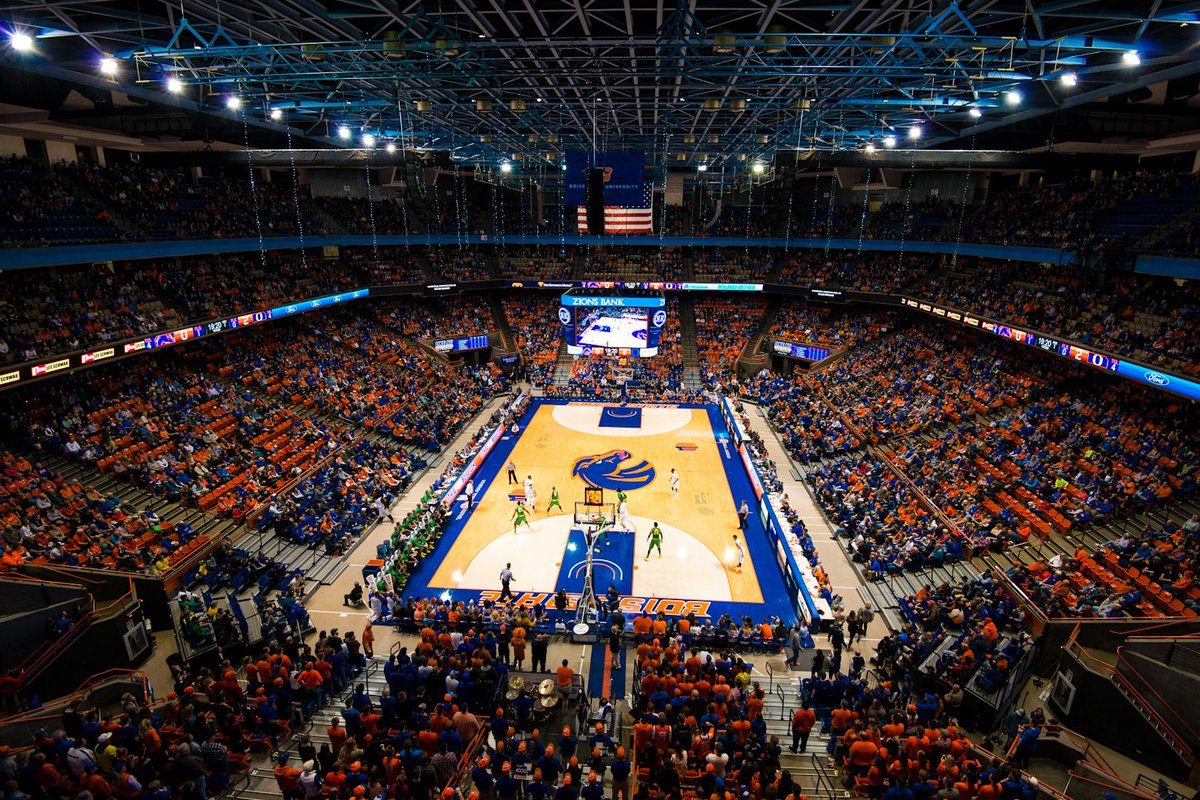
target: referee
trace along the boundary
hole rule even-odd
[[[513,577],[513,573],[511,570],[511,561],[501,571],[499,576],[502,586],[502,590],[500,600],[502,602],[513,599],[513,595],[510,587]]]

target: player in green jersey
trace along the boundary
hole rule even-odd
[[[514,521],[513,532],[515,534],[522,523],[526,524],[526,527],[531,528],[531,524],[529,523],[527,511],[523,503],[518,502],[511,519]]]
[[[657,549],[659,558],[662,558],[662,543],[663,533],[657,522],[655,522],[649,533],[649,546],[644,560],[648,560],[651,552]]]

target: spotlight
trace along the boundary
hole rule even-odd
[[[269,116],[271,120],[276,121],[282,119],[283,114],[282,109],[278,108],[272,108],[270,112]]]
[[[394,142],[389,142],[385,148],[387,153],[396,153],[396,146]]]
[[[501,173],[511,173],[513,169],[513,165],[509,162],[505,162],[500,165]]]
[[[226,101],[226,105],[229,110],[238,110],[241,106],[241,98],[235,95],[231,95]]]
[[[179,79],[175,77],[169,77],[166,83],[167,90],[171,93],[178,93],[182,91],[183,85]]]
[[[874,144],[869,141],[865,146],[865,152],[870,154],[875,152],[876,148]]]
[[[910,128],[908,133],[909,139],[916,140],[921,138],[923,133],[922,128],[918,125],[912,125]]]
[[[708,164],[701,164],[696,168],[700,172],[706,172],[708,168]]]
[[[367,148],[374,148],[376,144],[376,137],[371,134],[367,133],[362,136],[362,144]]]
[[[894,148],[897,143],[897,138],[893,135],[888,135],[883,138],[883,143],[885,147],[890,148]]]
[[[1128,66],[1135,66],[1140,65],[1141,61],[1140,55],[1137,50],[1128,50],[1122,56],[1122,62]],[[14,47],[16,46],[14,37]]]
[[[15,31],[10,36],[10,43],[13,49],[19,52],[28,52],[32,50],[34,46],[34,39],[28,34],[21,31]]]
[[[751,167],[753,174],[760,175],[764,173],[766,168],[762,162],[754,162]]]
[[[1004,98],[1007,105],[1014,106],[1018,105],[1022,102],[1023,96],[1018,90],[1011,90],[1005,93]]]
[[[340,139],[347,140],[351,138],[351,132],[348,126],[343,125],[338,128],[338,135]]]
[[[968,112],[970,117],[978,119],[978,118],[982,117],[983,113],[981,109],[977,107],[972,107]]]
[[[99,66],[100,71],[103,75],[110,76],[115,76],[118,70],[118,64],[115,59],[106,57],[101,60]]]
[[[1078,83],[1078,79],[1075,73],[1071,72],[1067,72],[1062,75],[1060,79],[1062,86],[1069,88],[1075,87]]]

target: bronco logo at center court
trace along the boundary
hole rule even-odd
[[[656,473],[655,468],[645,459],[631,466],[620,466],[633,457],[627,450],[612,450],[606,453],[584,457],[576,460],[571,475],[580,477],[587,486],[613,490],[630,490],[642,488],[648,485],[655,479]]]

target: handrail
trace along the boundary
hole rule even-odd
[[[1181,723],[1186,731],[1195,738],[1200,739],[1200,735],[1195,731],[1169,702],[1155,689],[1129,660],[1125,658],[1122,652],[1123,647],[1117,647],[1116,654],[1118,662],[1126,664],[1129,668],[1141,681],[1163,704]]]
[[[1192,749],[1182,737],[1149,703],[1138,689],[1132,685],[1124,674],[1117,671],[1114,666],[1098,659],[1086,652],[1075,638],[1078,625],[1063,648],[1089,669],[1111,680],[1118,688],[1127,692],[1135,706],[1152,722],[1156,724],[1170,744],[1186,759],[1190,760],[1193,753]]]
[[[1095,785],[1106,791],[1117,791],[1132,795],[1141,800],[1161,800],[1157,794],[1149,794],[1139,791],[1137,786],[1124,781],[1120,782],[1126,785],[1120,786],[1107,783],[1090,776],[1083,775],[1068,767],[1067,773],[1069,782],[1078,780]]]
[[[16,668],[19,672],[18,680],[23,685],[35,677],[65,649],[82,635],[83,631],[88,630],[97,617],[94,611],[89,611],[79,619],[74,621],[68,631],[59,638],[47,641],[31,652]]]
[[[151,696],[151,687],[145,671],[125,668],[113,668],[99,673],[78,686],[74,691],[54,699],[50,705],[28,710],[0,718],[0,726],[10,724],[26,722],[33,720],[57,720],[60,716],[60,709],[74,700],[82,700],[104,685],[122,679],[121,676],[140,676],[145,695],[148,700]]]
[[[486,723],[491,717],[478,717],[480,723],[479,730],[465,748],[449,780],[443,788],[448,789],[456,789],[463,780],[465,775],[470,772],[470,765],[475,761],[475,756],[486,742],[489,729]]]

